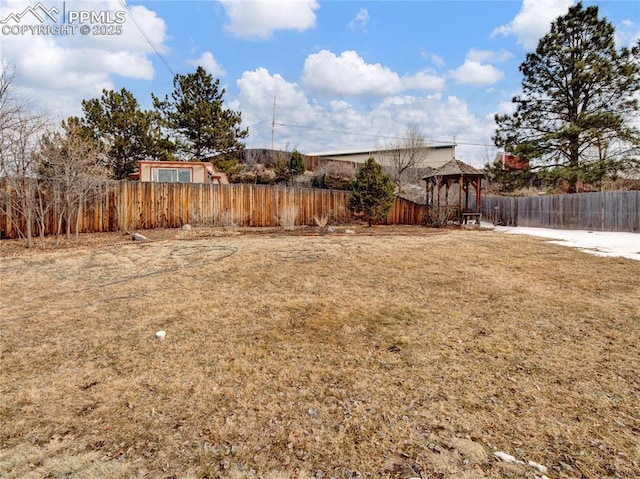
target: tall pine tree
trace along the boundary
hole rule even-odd
[[[174,90],[169,98],[161,100],[153,95],[154,105],[163,117],[165,126],[174,134],[174,140],[181,159],[201,161],[207,158],[211,158],[220,165],[225,164],[227,170],[233,166],[228,163],[237,157],[237,152],[245,146],[240,140],[248,135],[248,129],[240,129],[241,113],[224,108],[223,96],[226,90],[219,88],[220,79],[215,79],[202,67],[198,67],[195,73],[185,75],[177,74],[174,79]]]
[[[581,179],[597,183],[608,176],[613,176],[637,163],[640,132],[633,122],[638,116],[639,105],[637,94],[640,90],[640,42],[632,48],[616,49],[613,25],[605,19],[599,19],[597,6],[584,7],[579,3],[552,23],[550,32],[540,40],[535,52],[527,54],[526,59],[519,67],[523,75],[522,93],[512,99],[516,108],[512,115],[496,115],[497,130],[493,140],[497,146],[528,159],[536,169],[542,169],[541,174],[551,179],[565,179],[571,191],[575,191],[576,182]]]
[[[172,150],[172,145],[163,138],[160,132],[156,121],[154,112],[142,111],[137,101],[131,92],[124,88],[119,92],[104,89],[101,99],[83,100],[82,105],[84,116],[79,119],[73,117],[68,120],[68,124],[80,123],[85,136],[90,135],[93,140],[100,143],[107,158],[107,166],[115,179],[126,179],[137,167],[136,162],[141,160],[166,159],[171,158]]]

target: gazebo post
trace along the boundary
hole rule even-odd
[[[469,180],[465,179],[464,184],[465,198],[465,202],[464,204],[465,208],[463,209],[468,210],[469,210]]]
[[[445,216],[449,217],[448,216],[448,197],[449,185],[449,181],[447,178],[445,185]]]

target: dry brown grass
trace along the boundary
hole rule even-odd
[[[538,239],[487,232],[375,227],[356,229],[356,235],[307,236],[264,230],[252,235],[241,229],[226,237],[217,230],[148,232],[153,242],[102,247],[85,238],[80,248],[37,254],[12,254],[7,242],[3,246],[0,318],[0,477],[330,478],[334,477],[533,478],[542,474],[530,466],[503,463],[492,455],[498,450],[548,466],[550,478],[633,478],[640,472],[640,264],[631,260],[596,257]],[[164,342],[153,337],[160,328],[168,332]],[[127,238],[113,235],[107,242],[117,243]]]

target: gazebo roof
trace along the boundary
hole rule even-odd
[[[453,159],[440,167],[428,173],[421,179],[425,181],[435,177],[454,177],[469,176],[484,177],[485,173],[459,160]]]

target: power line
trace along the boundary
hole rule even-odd
[[[153,42],[143,29],[129,8],[124,2],[124,0],[118,0],[121,6],[126,10],[136,26],[139,31],[143,36],[147,42],[151,47],[171,74],[175,77],[175,73]]]
[[[249,136],[253,133],[271,128],[270,122],[269,122],[265,121],[261,121],[251,125],[249,125],[246,127],[249,131]]]
[[[380,138],[396,140],[406,140],[406,137],[398,136],[393,136],[376,134],[359,132],[347,130],[338,130],[318,127],[281,123],[275,123],[276,125],[294,128],[298,128],[319,131],[323,131],[335,133],[349,134],[357,136],[363,136],[375,138]],[[426,140],[432,143],[445,144],[451,144],[469,146],[481,146],[496,147],[492,144],[474,142],[470,140],[466,141],[460,141],[456,138],[454,141],[434,140],[430,139]]]

